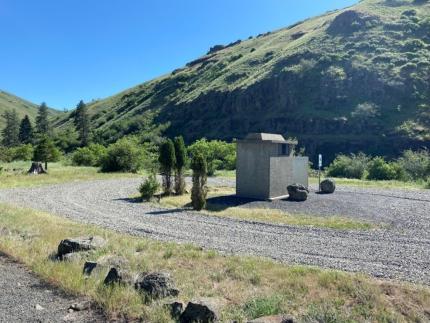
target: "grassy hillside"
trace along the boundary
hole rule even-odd
[[[200,137],[227,139],[239,138],[252,131],[274,132],[297,137],[310,155],[321,152],[332,156],[336,153],[363,150],[369,153],[393,155],[406,148],[430,147],[430,2],[423,0],[365,0],[352,7],[328,13],[273,32],[269,32],[224,46],[214,46],[206,55],[167,75],[125,91],[115,96],[91,104],[92,122],[103,139],[112,141],[126,134],[144,131],[149,132],[160,125],[167,135],[183,134],[188,142]],[[71,121],[66,118],[57,124],[61,126]]]
[[[38,106],[35,104],[25,100],[6,92],[0,90],[0,130],[4,128],[5,123],[3,118],[1,117],[5,111],[15,109],[19,116],[21,120],[27,114],[33,123],[34,122],[38,111]],[[52,117],[58,117],[61,113],[61,112],[51,109],[49,111]]]

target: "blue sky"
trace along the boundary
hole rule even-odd
[[[0,0],[0,88],[36,103],[46,101],[48,105],[60,109],[74,107],[80,99],[87,101],[112,95],[125,89],[169,72],[202,55],[214,44],[223,44],[287,26],[302,19],[354,4],[356,0],[177,0],[15,0]]]

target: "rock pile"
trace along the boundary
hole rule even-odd
[[[289,200],[294,201],[306,201],[308,196],[309,191],[305,186],[296,183],[288,186],[287,189],[289,197]]]

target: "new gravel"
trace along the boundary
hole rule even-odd
[[[351,231],[259,223],[204,215],[189,210],[157,208],[147,203],[135,203],[128,198],[135,195],[141,179],[119,179],[104,181],[80,182],[33,188],[0,190],[0,202],[38,209],[78,221],[92,224],[130,234],[163,240],[183,243],[190,242],[206,248],[228,253],[264,256],[289,264],[303,264],[370,274],[374,276],[401,280],[430,285],[430,190],[412,190],[341,187],[332,195],[321,195],[311,192],[308,201],[301,203],[285,201],[265,202],[238,200],[231,197],[224,199],[224,203],[244,207],[273,207],[294,213],[324,216],[339,215],[380,224],[380,229],[365,231]],[[211,185],[234,185],[231,180],[210,180]]]

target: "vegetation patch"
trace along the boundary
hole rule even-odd
[[[223,205],[211,202],[211,198],[223,196],[229,196],[235,194],[234,188],[224,187],[210,187],[208,191],[208,198],[206,207],[202,212],[214,216],[234,218],[252,221],[258,221],[271,223],[304,226],[311,226],[344,230],[368,230],[376,227],[376,225],[369,222],[354,220],[347,217],[339,216],[321,217],[309,215],[287,213],[280,210],[268,208],[254,208],[232,207],[227,207]],[[160,201],[161,205],[170,208],[189,208],[191,204],[191,199],[189,195],[184,195],[180,196],[175,196],[163,197]]]
[[[12,163],[0,163],[0,189],[19,187],[28,187],[63,183],[77,181],[85,181],[101,179],[110,179],[124,177],[132,177],[137,175],[129,173],[101,173],[96,167],[85,167],[67,166],[61,163],[51,163],[47,174],[37,175],[32,175],[26,174],[31,164],[28,162],[16,162]]]
[[[306,319],[333,318],[338,321],[425,321],[430,310],[430,290],[426,287],[376,280],[364,275],[302,266],[287,266],[264,259],[253,257],[224,256],[212,251],[205,251],[195,246],[166,243],[120,234],[88,225],[79,224],[41,212],[0,205],[1,225],[0,250],[25,264],[42,278],[68,292],[90,297],[104,309],[109,319],[121,318],[136,319],[153,322],[172,322],[162,301],[150,301],[130,287],[118,285],[104,287],[101,281],[92,276],[86,279],[82,273],[84,259],[73,259],[66,262],[53,261],[49,258],[57,249],[59,241],[69,237],[98,235],[107,240],[107,245],[90,255],[95,258],[112,255],[126,258],[134,271],[145,272],[166,271],[170,273],[180,291],[179,298],[183,301],[204,297],[213,297],[221,299],[225,305],[221,313],[221,322],[235,320],[242,322],[261,315],[286,313],[302,320]]]

